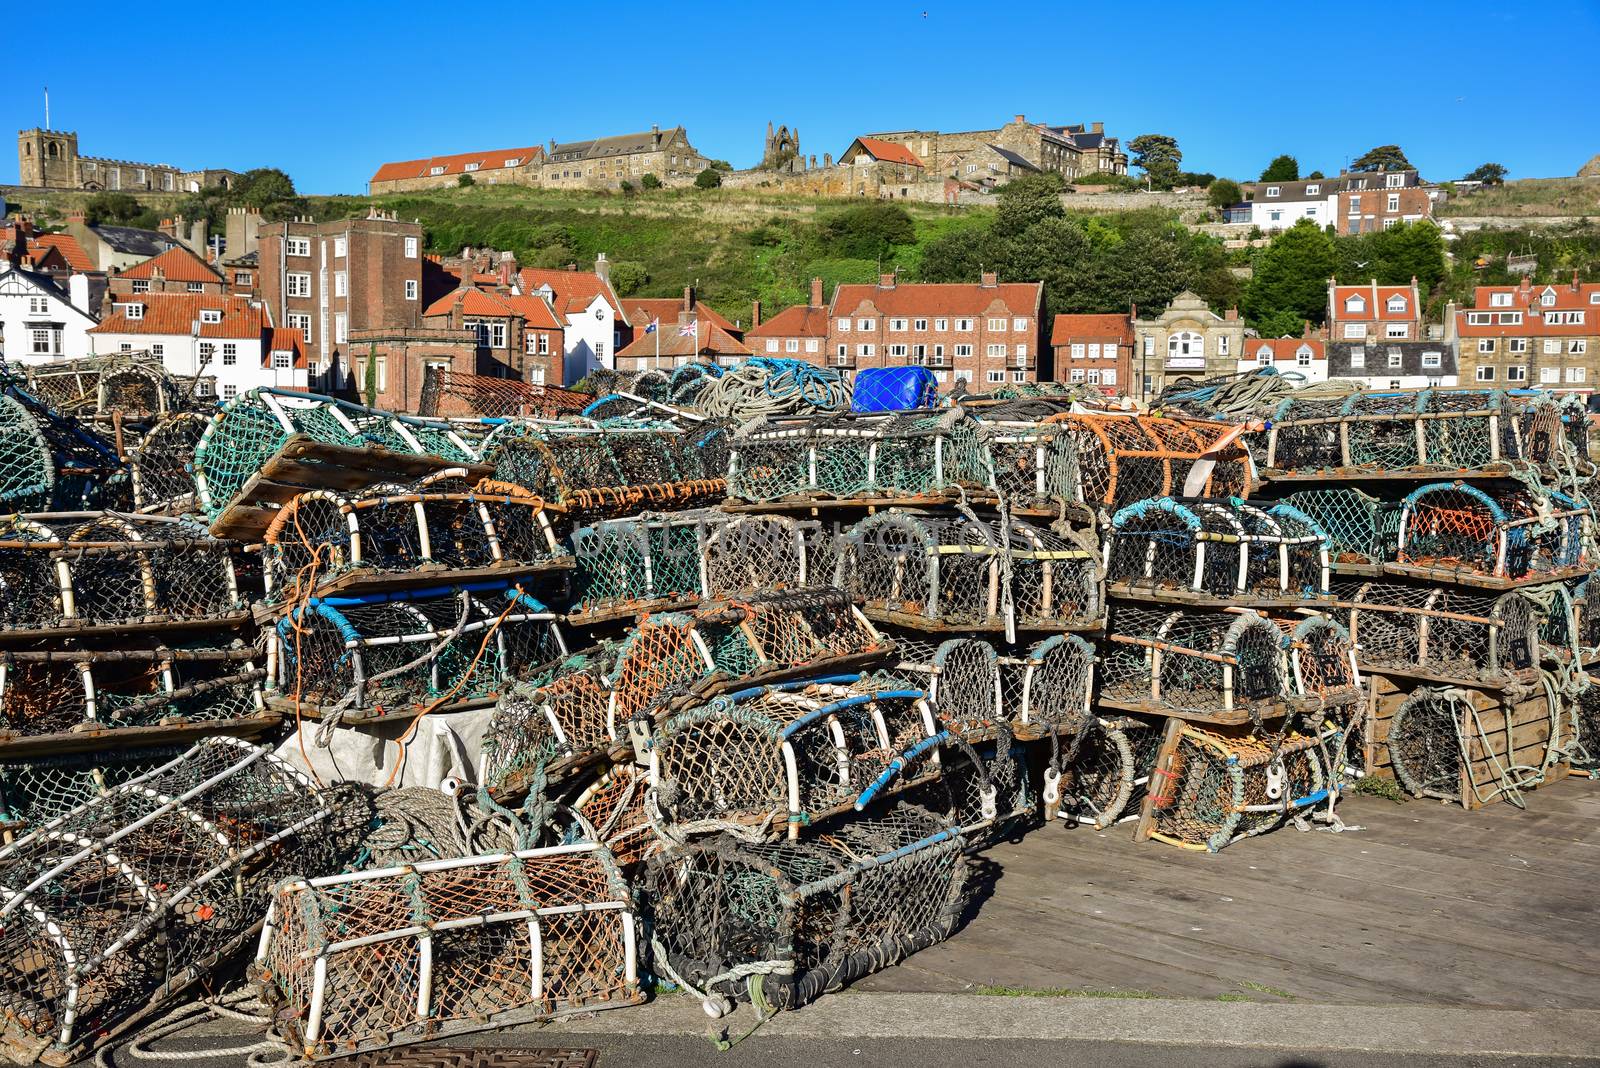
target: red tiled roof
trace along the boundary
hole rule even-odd
[[[1131,345],[1134,339],[1130,317],[1122,314],[1057,314],[1053,320],[1051,342],[1052,347],[1068,345],[1076,341],[1099,341],[1110,340]]]
[[[1334,308],[1329,311],[1335,321],[1375,320],[1384,321],[1416,321],[1420,316],[1421,310],[1410,285],[1380,285],[1376,287],[1376,315],[1372,306],[1374,298],[1374,287],[1370,284],[1336,286],[1334,290]],[[1367,305],[1362,312],[1346,312],[1345,301],[1352,296],[1360,296]],[[1388,301],[1395,295],[1404,297],[1406,302],[1405,310],[1401,312],[1388,312]]]
[[[514,294],[503,292],[491,292],[473,288],[458,288],[433,303],[422,313],[424,317],[446,315],[460,303],[464,315],[500,318],[519,316],[525,320],[527,326],[539,329],[563,329],[564,325],[546,300],[535,294]]]
[[[923,168],[923,162],[906,146],[869,137],[857,137],[857,142],[871,155],[878,160]]]
[[[627,298],[621,302],[629,322],[638,329],[642,329],[653,319],[658,318],[663,325],[676,324],[683,309],[682,298]],[[729,332],[738,331],[738,327],[707,305],[696,302],[694,312],[702,322],[710,322]]]
[[[57,249],[62,253],[71,269],[76,272],[93,272],[97,270],[96,266],[78,241],[72,235],[64,233],[52,233],[48,234],[35,234],[31,240],[33,244]]]
[[[1315,338],[1291,337],[1273,338],[1249,338],[1245,340],[1243,358],[1251,362],[1256,361],[1260,352],[1264,348],[1270,351],[1274,361],[1295,362],[1299,350],[1303,345],[1311,348],[1311,359],[1318,360],[1325,358],[1324,342]]]
[[[519,159],[523,166],[536,157],[542,158],[544,150],[542,146],[462,153],[407,161],[389,162],[381,165],[369,181],[376,182],[399,180],[430,176],[434,167],[442,167],[441,176],[465,173],[467,164],[477,163],[479,170],[503,169],[511,159]]]
[[[262,354],[262,367],[267,368],[272,367],[272,353],[276,351],[288,351],[293,353],[292,366],[298,369],[308,369],[308,360],[303,345],[301,329],[269,328]]]
[[[618,358],[654,356],[657,352],[663,357],[691,356],[705,354],[738,356],[742,357],[751,355],[751,349],[716,324],[702,318],[694,338],[680,334],[680,326],[663,324],[656,333],[637,333],[633,342],[616,354]],[[656,345],[659,333],[659,351]]]
[[[987,288],[976,284],[902,284],[889,288],[866,284],[840,284],[835,291],[832,308],[835,315],[855,315],[862,304],[869,301],[880,314],[899,316],[977,316],[985,314],[998,302],[1005,307],[1007,315],[1032,316],[1039,314],[1042,291],[1042,282],[1001,284]]]
[[[223,279],[218,273],[186,247],[175,246],[122,272],[119,277],[140,280],[151,280],[158,268],[166,280],[182,282],[222,283]]]
[[[1554,336],[1591,337],[1600,334],[1600,283],[1577,283],[1519,286],[1481,286],[1475,288],[1474,307],[1456,312],[1458,333],[1464,337],[1531,337]],[[1582,323],[1549,323],[1544,318],[1547,313],[1574,313],[1581,313]],[[1510,294],[1510,304],[1495,305],[1491,303],[1493,294]],[[1521,322],[1508,324],[1500,320],[1505,313],[1520,314]],[[1471,324],[1471,316],[1487,314],[1492,318],[1488,324]],[[1555,303],[1547,307],[1541,303],[1548,292]]]
[[[759,326],[746,331],[745,339],[773,337],[809,337],[824,338],[828,332],[828,308],[805,305],[795,305],[768,319]]]
[[[527,294],[548,285],[553,295],[551,303],[558,313],[565,315],[580,312],[589,307],[597,296],[603,298],[612,308],[616,315],[626,320],[626,316],[607,284],[593,272],[524,268],[519,273],[521,287]]]
[[[88,332],[100,334],[189,335],[202,310],[219,310],[223,313],[220,323],[200,322],[199,336],[209,338],[260,339],[270,325],[264,305],[254,304],[247,297],[224,294],[153,293],[137,295],[114,305],[114,311]],[[144,305],[143,317],[135,319],[127,318],[125,309],[128,304]]]

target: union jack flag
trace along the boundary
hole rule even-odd
[[[680,326],[679,335],[684,337],[697,339],[698,333],[698,320]]]

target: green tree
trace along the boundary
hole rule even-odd
[[[85,205],[85,215],[87,224],[92,226],[104,224],[122,224],[137,219],[145,210],[136,198],[127,193],[117,192],[100,192],[89,198]]]
[[[1354,172],[1399,171],[1414,169],[1399,145],[1384,145],[1373,148],[1351,163],[1350,170]]]
[[[298,195],[292,180],[285,172],[277,168],[254,168],[237,177],[232,184],[230,198],[235,204],[252,207],[260,211],[271,205],[296,200]]]
[[[1010,237],[1021,234],[1045,219],[1062,217],[1066,214],[1060,198],[1064,186],[1061,176],[1054,171],[1014,179],[1002,187],[993,227],[997,236]]]
[[[1250,322],[1259,323],[1275,313],[1291,313],[1300,319],[1320,323],[1325,319],[1327,283],[1338,267],[1338,258],[1332,237],[1309,220],[1303,219],[1279,235],[1256,256],[1252,277],[1244,295],[1243,309]]]
[[[1010,253],[1007,243],[998,237],[987,226],[959,230],[931,241],[924,249],[920,273],[922,280],[928,282],[974,282],[985,270],[997,270]]]
[[[1170,189],[1176,182],[1182,159],[1182,153],[1176,140],[1170,136],[1157,134],[1142,134],[1129,141],[1129,149],[1134,155],[1133,163],[1144,171],[1153,188]]]
[[[649,191],[660,189],[663,184],[657,175],[651,172],[646,172],[641,179],[641,185],[644,190]]]
[[[476,184],[474,178],[471,174],[463,173],[457,178],[457,186],[462,188],[474,186]]]
[[[1309,180],[1315,180],[1324,179],[1325,177],[1324,173],[1319,170],[1314,170],[1305,177]]]
[[[364,394],[365,404],[370,408],[377,408],[378,389],[377,356],[375,342],[369,346],[369,352],[364,371]]]
[[[722,180],[721,173],[716,168],[708,166],[697,175],[694,183],[697,188],[704,189],[710,189],[720,187]]]
[[[1509,170],[1499,163],[1484,163],[1464,176],[1464,180],[1481,182],[1487,185],[1502,185]]]
[[[901,205],[886,201],[875,201],[847,209],[826,219],[817,226],[816,237],[818,254],[827,258],[878,259],[887,255],[893,246],[913,244],[917,238],[913,220]]]
[[[1244,198],[1240,184],[1230,179],[1218,179],[1209,187],[1207,200],[1210,206],[1219,210],[1241,202]]]
[[[1253,324],[1262,338],[1296,337],[1301,336],[1305,322],[1294,312],[1285,310],[1265,314]]]
[[[636,188],[631,181],[624,179],[619,184],[619,189],[625,196],[633,194]]]
[[[1003,260],[989,261],[1007,281],[1043,281],[1046,316],[1078,310],[1085,300],[1088,280],[1085,269],[1092,256],[1091,242],[1083,227],[1075,220],[1065,217],[1050,217],[1040,221],[1005,244]],[[968,273],[964,279],[970,281],[982,267],[973,264],[973,273]]]
[[[1291,182],[1299,179],[1299,165],[1297,160],[1293,155],[1283,154],[1274,158],[1260,175],[1259,182]]]
[[[619,296],[628,296],[638,292],[649,281],[649,275],[643,264],[630,261],[617,261],[610,265],[610,280],[612,287]]]

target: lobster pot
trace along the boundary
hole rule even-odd
[[[1538,633],[1541,658],[1580,668],[1587,656],[1593,656],[1593,647],[1586,649],[1581,645],[1580,620],[1576,599],[1568,585],[1553,583],[1523,591],[1528,598],[1535,600],[1535,609],[1539,617]]]
[[[458,570],[553,563],[561,553],[544,502],[519,488],[484,479],[473,482],[464,468],[449,468],[424,477],[409,488],[383,485],[349,497],[322,489],[300,494],[278,511],[264,535],[268,590],[279,598],[294,598],[302,585],[353,569],[400,574],[421,568]]]
[[[1064,507],[1084,504],[1083,488],[1078,467],[1078,455],[1071,439],[1062,428],[1038,423],[991,421],[986,418],[981,437],[989,452],[997,494],[1012,507],[1059,510]]]
[[[1055,816],[1069,823],[1104,829],[1116,823],[1127,809],[1133,797],[1136,774],[1134,741],[1123,727],[1125,720],[1089,717],[1070,733],[1052,737],[1049,760],[1045,771],[1043,800],[1047,817]]]
[[[1292,734],[1276,739],[1262,736],[1228,737],[1183,724],[1166,747],[1156,766],[1161,785],[1153,785],[1146,801],[1148,820],[1143,832],[1150,838],[1189,849],[1215,852],[1240,839],[1268,832],[1322,804],[1331,810],[1338,791],[1329,787],[1318,738]]]
[[[833,579],[835,561],[829,536],[818,523],[780,515],[753,514],[724,516],[724,522],[703,527],[704,595],[719,598],[742,596],[789,588],[801,588],[828,585]]]
[[[294,867],[326,865],[324,824],[330,811],[307,779],[265,750],[228,738],[210,738],[153,771],[126,781],[0,850],[4,876],[0,902],[0,1035],[13,1060],[69,1064],[172,1000],[241,947],[260,922],[272,885]]]
[[[149,726],[175,721],[190,722],[220,721],[257,716],[262,710],[260,687],[264,674],[253,662],[253,649],[216,649],[200,648],[100,651],[7,652],[0,655],[0,712],[4,730],[23,736],[52,735],[93,726],[99,728]]]
[[[1124,415],[1063,414],[1046,419],[1046,425],[1060,428],[1076,453],[1083,502],[1109,514],[1137,501],[1168,496],[1249,497],[1256,482],[1251,456],[1236,439],[1240,428],[1235,424],[1171,417]],[[1207,466],[1196,467],[1203,460]]]
[[[1283,501],[1306,515],[1328,536],[1330,563],[1336,567],[1340,565],[1379,565],[1397,559],[1400,502],[1382,501],[1352,487],[1335,487],[1302,490],[1286,496]]]
[[[276,626],[274,685],[280,695],[295,695],[308,705],[331,705],[348,700],[349,707],[406,706],[423,699],[459,702],[490,697],[522,672],[566,655],[565,642],[556,624],[557,616],[519,588],[486,583],[454,590],[438,589],[347,597],[314,598],[289,612]]]
[[[1447,587],[1417,587],[1386,583],[1340,584],[1336,594],[1342,606],[1349,606],[1349,630],[1363,667],[1418,677],[1502,684],[1528,679],[1539,663],[1537,604],[1516,590],[1498,595],[1473,593]]]
[[[170,746],[134,748],[123,746],[86,754],[16,757],[0,760],[0,824],[8,832],[35,827],[54,819],[94,799],[105,796],[119,786],[170,762],[184,750]]]
[[[1103,594],[1099,563],[1093,554],[1049,530],[1016,521],[987,521],[968,516],[883,512],[863,519],[844,533],[834,584],[862,602],[872,618],[925,630],[1091,629],[1099,626],[1103,616]]]
[[[441,367],[429,366],[424,369],[423,383],[418,405],[418,413],[425,416],[466,417],[479,416],[497,418],[525,416],[555,418],[579,413],[589,401],[589,395],[553,385],[537,385],[516,379],[451,371]]]
[[[1589,567],[1585,540],[1589,509],[1556,490],[1543,490],[1539,498],[1522,489],[1502,491],[1494,498],[1475,486],[1461,483],[1432,483],[1414,491],[1403,501],[1398,536],[1397,571],[1442,577],[1465,574],[1476,578],[1513,581],[1534,576],[1541,580],[1572,575]]]
[[[974,638],[953,638],[937,643],[914,637],[896,639],[896,656],[892,666],[877,676],[895,680],[900,684],[925,690],[939,722],[961,736],[970,739],[993,731],[1009,717],[1003,702],[999,657],[990,641]]]
[[[493,466],[495,480],[525,487],[543,499],[568,504],[584,501],[584,494],[618,495],[642,487],[658,487],[644,498],[665,504],[675,499],[688,500],[698,492],[694,486],[721,479],[712,450],[700,451],[695,446],[703,441],[670,423],[639,420],[611,420],[602,425],[591,421],[557,423],[514,420],[497,427],[479,446],[480,455]]]
[[[1357,704],[1364,695],[1354,647],[1349,631],[1344,625],[1325,615],[1313,615],[1294,623],[1281,621],[1277,624],[1285,634],[1292,695],[1304,709],[1324,711]]]
[[[702,549],[710,533],[726,524],[728,515],[708,509],[674,513],[648,513],[603,522],[574,531],[572,540],[576,566],[573,616],[595,619],[640,613],[675,603],[695,603],[706,595]]]
[[[280,1037],[307,1059],[319,1060],[467,1032],[541,1020],[639,1002],[636,928],[628,891],[609,852],[597,843],[587,843],[441,860],[282,883],[273,894],[253,974]]]
[[[1573,749],[1573,765],[1592,771],[1600,767],[1600,687],[1591,682],[1573,701],[1573,726],[1576,744]]]
[[[1077,635],[1053,635],[1035,644],[1022,662],[1022,684],[1019,699],[1013,706],[1021,710],[1016,719],[1018,736],[1027,741],[1059,732],[1073,732],[1088,720],[1097,658],[1093,646]]]
[[[1327,594],[1329,569],[1327,536],[1308,515],[1287,504],[1260,507],[1234,500],[1175,499],[1166,497],[1136,502],[1118,511],[1112,520],[1113,534],[1105,549],[1107,581],[1120,591],[1189,594],[1235,603],[1241,598],[1296,599]]]
[[[754,844],[726,835],[667,852],[646,862],[642,897],[651,904],[654,960],[662,972],[702,998],[709,1010],[721,1015],[734,999],[749,999],[765,1010],[799,1007],[950,936],[960,922],[968,870],[962,835],[928,811],[902,803],[879,816],[852,821],[817,841]]]
[[[753,502],[808,499],[903,498],[939,496],[956,489],[993,490],[993,467],[980,435],[980,423],[957,407],[941,412],[913,411],[879,414],[844,414],[770,417],[740,429],[733,440],[728,472],[730,496]]]
[[[1118,708],[1139,712],[1238,721],[1255,716],[1283,713],[1293,693],[1281,633],[1270,620],[1256,612],[1238,613],[1156,610],[1130,607],[1120,607],[1114,614],[1102,670],[1101,699]]]
[[[160,419],[131,453],[129,465],[135,507],[140,511],[176,513],[193,511],[198,509],[193,462],[198,444],[210,422],[209,417],[199,412],[178,412]]]
[[[108,513],[42,513],[8,517],[0,526],[0,580],[4,580],[9,596],[0,599],[0,631],[23,632],[107,627],[130,628],[242,621],[247,606],[233,567],[234,543],[211,539],[201,527],[189,521]]]
[[[1587,575],[1576,586],[1571,598],[1574,608],[1576,641],[1581,659],[1587,662],[1600,655],[1600,584],[1595,584],[1592,604],[1590,594],[1590,579]]]
[[[659,808],[675,836],[729,829],[758,838],[786,824],[789,838],[798,838],[803,827],[829,815],[866,807],[879,796],[938,777],[941,749],[953,736],[939,729],[923,690],[878,688],[855,677],[840,676],[838,681],[786,683],[740,691],[669,717],[649,742],[650,783]]]
[[[372,483],[383,481],[402,469],[416,472],[476,461],[475,449],[446,421],[404,416],[311,394],[262,388],[247,391],[227,403],[213,418],[196,447],[193,460],[199,504],[213,525],[250,485],[260,489],[256,476],[286,457],[279,455],[296,439],[292,467],[284,472],[307,488],[348,482],[353,477]]]
[[[1386,740],[1387,754],[1396,780],[1412,795],[1442,799],[1472,810],[1494,801],[1507,801],[1521,805],[1523,792],[1565,777],[1582,743],[1581,717],[1564,696],[1540,688],[1527,696],[1496,695],[1455,687],[1420,687],[1401,703],[1389,721]]]
[[[634,763],[622,763],[608,768],[581,790],[572,807],[589,825],[583,829],[584,837],[604,844],[623,870],[627,871],[662,849],[662,840],[655,832],[645,805],[648,784],[646,771]]]

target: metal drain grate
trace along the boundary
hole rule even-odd
[[[375,1051],[334,1062],[341,1068],[596,1068],[598,1051],[593,1049],[560,1048],[512,1049],[441,1047],[424,1047]]]

